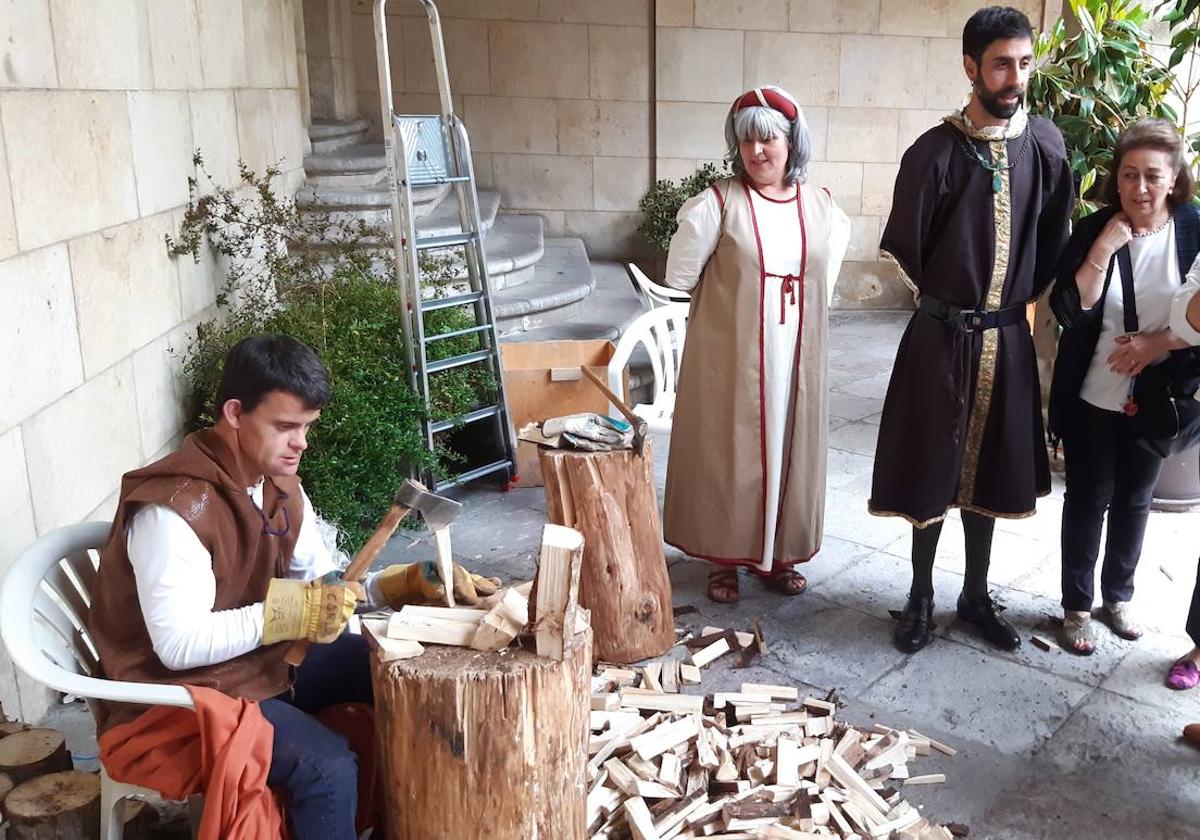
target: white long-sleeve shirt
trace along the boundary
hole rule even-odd
[[[127,552],[134,572],[140,605],[155,653],[168,669],[181,670],[220,663],[249,652],[263,644],[264,606],[263,601],[234,609],[215,611],[216,585],[211,556],[187,521],[168,507],[148,504],[133,516],[126,530]],[[325,542],[317,515],[302,487],[303,516],[287,577],[309,581],[342,567],[344,556]],[[378,603],[381,599],[371,575],[364,581],[370,602]],[[263,482],[246,489],[256,505],[262,506]]]
[[[1187,308],[1193,297],[1200,292],[1200,256],[1198,256],[1187,273],[1184,284],[1177,290],[1172,300],[1169,325],[1171,330],[1175,335],[1193,346],[1200,346],[1200,332],[1190,324],[1187,318]]]

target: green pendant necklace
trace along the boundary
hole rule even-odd
[[[984,157],[973,144],[963,135],[959,134],[959,143],[965,153],[986,171],[992,173],[992,187],[993,193],[999,193],[1003,186],[1002,173],[1013,169],[1022,159],[1028,146],[1029,136],[1029,130],[1027,125],[1022,132],[1022,144],[1016,156],[1011,163],[1004,163],[1003,158],[998,162],[994,162]]]

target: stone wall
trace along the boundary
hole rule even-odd
[[[582,235],[594,256],[642,256],[645,250],[636,234],[638,199],[655,178],[678,178],[723,155],[722,125],[730,100],[754,84],[779,83],[798,97],[808,118],[815,145],[810,182],[828,187],[853,221],[853,236],[835,304],[844,308],[890,308],[912,304],[890,267],[876,260],[880,228],[890,210],[892,187],[902,151],[969,92],[961,61],[961,26],[982,3],[957,0],[624,0],[602,3],[583,0],[458,0],[442,3],[452,90],[477,148],[481,183],[500,189],[505,209],[543,212],[554,230]],[[436,112],[428,29],[415,0],[395,0],[389,26],[397,105],[415,112]],[[359,109],[377,120],[378,93],[369,2],[354,0]],[[1037,26],[1062,3],[1015,0]]]
[[[177,357],[196,321],[211,312],[220,275],[213,263],[169,259],[163,236],[177,231],[187,198],[193,148],[203,148],[210,173],[221,183],[235,183],[239,158],[258,169],[282,159],[285,191],[298,186],[307,139],[303,120],[297,56],[303,47],[295,0],[0,0],[0,360],[0,573],[35,536],[67,524],[112,516],[120,474],[163,454],[176,444],[183,420]],[[9,715],[36,720],[49,702],[50,694],[16,673],[0,648],[0,701]]]
[[[645,0],[444,0],[440,3],[454,105],[469,128],[479,185],[500,190],[503,211],[533,211],[547,218],[547,235],[582,236],[592,257],[625,257],[645,251],[635,231],[638,222],[637,201],[652,183],[651,74],[653,2]],[[396,109],[403,113],[435,113],[439,110],[427,20],[417,0],[394,0],[389,5],[388,26]],[[358,102],[362,115],[379,122],[379,101],[371,2],[352,0]]]

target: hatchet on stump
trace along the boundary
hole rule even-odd
[[[418,512],[433,533],[437,560],[437,570],[443,584],[446,606],[454,607],[453,582],[453,566],[448,527],[462,509],[462,503],[430,492],[423,484],[409,478],[396,491],[389,509],[376,529],[355,555],[343,573],[342,578],[348,582],[360,581],[410,510]],[[305,658],[310,641],[302,639],[294,642],[285,656],[285,661],[294,666],[300,665]]]
[[[621,413],[631,425],[633,429],[633,447],[640,457],[645,455],[645,443],[648,432],[648,422],[634,413],[621,397],[617,396],[599,376],[586,366],[581,366],[580,370],[608,399]]]

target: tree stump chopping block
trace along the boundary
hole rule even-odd
[[[675,642],[672,592],[664,555],[661,524],[654,481],[651,441],[646,440],[644,457],[631,450],[596,452],[543,449],[540,455],[550,522],[579,530],[585,537],[579,596],[579,604],[591,611],[595,659],[626,664],[665,653]]]
[[[590,712],[591,634],[584,632],[575,637],[561,662],[515,647],[492,653],[432,644],[419,657],[387,663],[372,655],[378,750],[387,796],[387,836],[393,840],[482,837],[492,840],[582,840],[586,836],[587,746]]]
[[[31,728],[0,738],[0,772],[8,776],[16,785],[40,775],[72,769],[73,765],[62,734],[50,729]]]
[[[5,799],[5,810],[9,823],[8,840],[100,840],[100,779],[97,774],[77,771],[68,771],[44,775],[23,783],[12,790]]]

